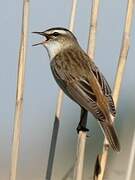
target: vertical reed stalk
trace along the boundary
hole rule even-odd
[[[88,42],[88,46],[87,51],[90,58],[94,59],[95,51],[96,36],[97,26],[97,22],[99,6],[99,0],[93,0],[92,3],[91,13],[90,20],[90,26]],[[80,131],[78,137],[77,147],[76,158],[75,166],[74,171],[74,175],[73,179],[76,180],[82,180],[83,178],[83,172],[84,160],[85,146],[87,134],[86,132]],[[85,120],[87,123],[87,110],[85,113]]]
[[[72,165],[72,167],[66,172],[61,180],[65,180],[70,179],[71,176],[72,178],[73,168],[74,170],[74,165]]]
[[[93,0],[92,3],[91,15],[90,24],[89,36],[88,41],[88,46],[87,50],[88,54],[92,60],[93,58],[94,60],[96,45],[96,40],[97,24],[98,16],[99,8],[99,4],[100,0]]]
[[[26,54],[28,38],[28,34],[29,16],[29,0],[24,0],[23,2],[23,6],[22,25],[21,38],[19,54],[18,73],[17,83],[16,98],[16,102],[15,113],[14,118],[15,118],[14,122],[13,139],[12,146],[11,159],[10,176],[10,180],[16,180],[17,168],[18,155],[20,139],[21,123],[22,108],[23,104],[24,85],[25,67],[26,58]]]
[[[134,130],[133,138],[132,142],[130,155],[129,160],[127,171],[126,178],[126,180],[131,180],[131,177],[133,169],[135,157],[135,132]]]
[[[123,39],[122,41],[120,54],[119,58],[119,62],[118,64],[114,86],[113,95],[114,102],[117,108],[118,97],[119,99],[120,90],[122,82],[122,80],[126,63],[127,59],[128,52],[130,43],[131,27],[133,17],[134,5],[134,0],[128,0],[127,7],[126,17],[125,21],[125,25],[123,35]],[[106,147],[109,145],[106,139],[104,141],[102,156],[101,154],[100,166],[101,170],[99,174],[98,175],[97,180],[103,180],[103,179],[105,172],[108,156],[109,148]]]
[[[64,94],[62,90],[60,89],[57,100],[57,102],[55,116],[54,124],[53,129],[51,142],[49,154],[47,169],[46,174],[46,180],[51,180],[53,165],[55,153],[56,147],[57,139],[59,128],[60,119],[62,107],[63,100]],[[75,22],[75,18],[77,6],[77,0],[72,0],[72,6],[70,19],[69,26],[69,30],[72,31],[73,31]]]

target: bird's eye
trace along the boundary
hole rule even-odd
[[[55,37],[59,35],[59,33],[58,32],[54,32],[53,35],[54,37],[55,35]]]

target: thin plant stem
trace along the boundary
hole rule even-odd
[[[90,20],[90,29],[88,41],[88,46],[87,50],[88,54],[91,58],[92,59],[94,59],[96,46],[96,36],[97,28],[97,24],[99,9],[100,0],[93,0],[92,3],[91,17]]]
[[[77,8],[77,6],[78,0],[72,0],[72,6],[70,19],[69,26],[69,30],[73,32],[74,30],[75,23],[75,19]]]
[[[23,104],[24,85],[25,71],[26,54],[28,41],[28,35],[29,17],[29,7],[30,5],[29,0],[24,0],[23,2],[23,6],[22,25],[21,38],[19,54],[18,73],[17,83],[16,98],[16,102],[14,122],[13,139],[12,146],[11,159],[10,176],[10,180],[16,180],[17,170],[18,155],[19,149],[20,140],[21,126],[21,119]]]
[[[87,52],[90,57],[90,58],[94,59],[95,51],[96,34],[97,28],[97,22],[99,6],[99,0],[93,0],[92,3],[91,11],[90,22],[89,36],[88,41],[88,45]],[[87,133],[82,131],[80,131],[78,137],[77,146],[76,159],[75,163],[74,174],[73,179],[76,180],[82,180],[83,178],[83,174],[84,160],[85,148]],[[87,114],[88,112],[86,110],[85,120],[85,124],[87,124]]]
[[[60,119],[62,107],[63,100],[64,94],[62,90],[60,88],[57,100],[57,102],[55,116],[54,124],[52,134],[51,144],[50,146],[48,162],[46,174],[46,180],[51,180],[52,173],[54,160],[55,153],[57,140],[59,129]],[[77,6],[77,1],[79,0],[73,0],[72,2],[72,6],[70,19],[69,26],[69,30],[72,31],[74,30],[75,18]]]
[[[132,142],[130,155],[129,160],[127,171],[126,178],[126,180],[131,180],[131,179],[133,168],[135,157],[135,130],[134,132]]]
[[[82,180],[83,178],[83,174],[84,158],[85,151],[86,137],[86,132],[80,131],[78,135],[77,149],[76,156],[76,160],[74,170],[74,175],[73,180]]]
[[[113,97],[116,108],[117,106],[118,100],[120,92],[123,76],[126,63],[127,59],[127,58],[130,42],[131,28],[133,16],[134,6],[134,0],[128,0],[127,7],[126,17],[125,21],[125,25],[124,29],[122,42],[121,47],[120,55],[119,57],[119,61],[115,78],[114,88],[113,93]],[[103,147],[103,151],[101,157],[100,166],[101,170],[99,174],[98,175],[97,180],[103,180],[106,168],[108,156],[109,150],[109,144],[105,137]]]
[[[70,170],[69,168],[68,170],[64,175],[62,179],[63,180],[67,180],[71,177],[72,177],[72,174],[74,169],[74,165],[73,164],[71,168],[70,166]],[[73,178],[71,178],[71,179],[72,179]]]

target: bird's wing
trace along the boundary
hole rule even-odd
[[[51,68],[54,76],[56,80],[59,85],[68,96],[76,102],[87,109],[88,110],[92,112],[97,119],[103,120],[104,118],[104,116],[100,109],[100,108],[97,102],[97,98],[93,90],[93,88],[90,82],[89,77],[93,74],[99,83],[100,88],[101,87],[103,94],[107,97],[109,106],[110,108],[110,113],[111,111],[114,116],[115,114],[115,109],[113,101],[111,94],[111,90],[107,82],[104,77],[99,71],[98,69],[92,61],[90,65],[89,62],[89,60],[88,62],[86,71],[88,72],[87,75],[80,70],[80,72],[79,70],[80,75],[74,75],[74,72],[68,71],[66,71],[63,67],[62,69],[58,69],[58,67],[56,63],[56,61],[52,61],[51,64]],[[86,63],[87,61],[83,61]]]
[[[104,115],[100,109],[97,103],[97,98],[92,89],[88,81],[83,79],[79,79],[72,83],[67,84],[67,87],[66,88],[69,96],[73,98],[72,99],[89,111],[98,119],[100,119],[102,121],[106,120],[105,119]]]
[[[114,117],[116,113],[114,102],[112,96],[112,92],[108,83],[101,72],[99,70],[94,63],[95,62],[91,62],[91,65],[88,66],[92,69],[91,70],[95,76],[97,80],[99,83],[104,95],[106,96],[109,104],[110,111]]]
[[[57,70],[57,65],[56,67],[55,61],[52,61],[50,65],[51,65],[51,69],[55,79],[58,84],[65,93],[73,100],[81,106],[82,106],[88,110],[88,111],[92,112],[94,116],[98,119],[104,119],[103,115],[98,106],[97,105],[97,98],[94,93],[92,89],[88,80],[80,77],[72,80],[71,74],[66,74],[68,73],[64,71],[64,69],[61,70],[63,71]],[[68,81],[67,79],[68,77]]]

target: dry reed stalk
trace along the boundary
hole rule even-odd
[[[135,130],[134,132],[132,142],[130,155],[129,160],[127,171],[126,178],[126,180],[131,180],[132,173],[134,164],[135,156]]]
[[[91,58],[93,61],[95,54],[95,50],[96,40],[97,24],[98,15],[99,9],[99,1],[101,0],[93,0],[92,3],[91,17],[90,22],[90,29],[88,41],[88,46],[87,50],[88,54]]]
[[[90,19],[90,27],[89,32],[88,45],[87,52],[90,57],[90,58],[94,59],[95,51],[96,36],[97,26],[97,22],[99,7],[99,0],[93,0],[92,3]],[[76,158],[74,171],[74,175],[73,179],[76,180],[82,180],[83,178],[83,172],[84,160],[85,146],[87,134],[86,132],[80,131],[78,136],[77,147]],[[87,110],[85,113],[85,120],[87,124]]]
[[[77,149],[76,156],[76,160],[74,169],[74,173],[73,180],[82,180],[83,176],[83,172],[84,160],[85,149],[86,139],[86,132],[80,131],[78,135]]]
[[[26,54],[28,38],[28,34],[29,16],[29,4],[30,6],[29,0],[24,0],[23,3],[23,8],[22,23],[21,38],[19,54],[18,73],[17,83],[16,98],[16,102],[14,122],[13,139],[12,146],[11,159],[10,176],[10,180],[16,180],[17,168],[18,155],[20,139],[21,123],[22,108],[23,104],[24,85],[25,67],[26,58]]]
[[[134,0],[128,0],[127,6],[127,10],[125,22],[125,27],[124,29],[122,42],[120,54],[119,59],[119,61],[115,78],[114,88],[113,93],[113,97],[116,108],[117,106],[118,100],[120,92],[121,84],[122,84],[122,80],[126,63],[130,42],[131,26],[133,17],[134,5]],[[108,156],[109,148],[107,148],[109,145],[106,139],[104,141],[102,156],[101,154],[100,167],[101,171],[100,172],[98,175],[97,180],[103,180],[103,179],[105,172]]]
[[[130,155],[129,160],[127,171],[126,178],[126,180],[131,180],[132,173],[134,164],[135,156],[135,130],[134,132],[132,142]]]
[[[60,88],[57,100],[57,102],[55,116],[54,124],[53,129],[51,143],[49,153],[48,163],[47,167],[46,176],[46,180],[51,180],[53,165],[55,153],[56,147],[57,139],[59,128],[60,119],[62,107],[63,100],[64,94],[62,90]],[[77,5],[78,0],[72,0],[72,6],[70,19],[69,26],[69,30],[72,31],[73,31],[75,22],[75,17],[76,13]]]
[[[65,174],[61,180],[66,180],[71,178],[72,177],[72,173],[74,168],[74,165],[72,165],[72,166]]]

